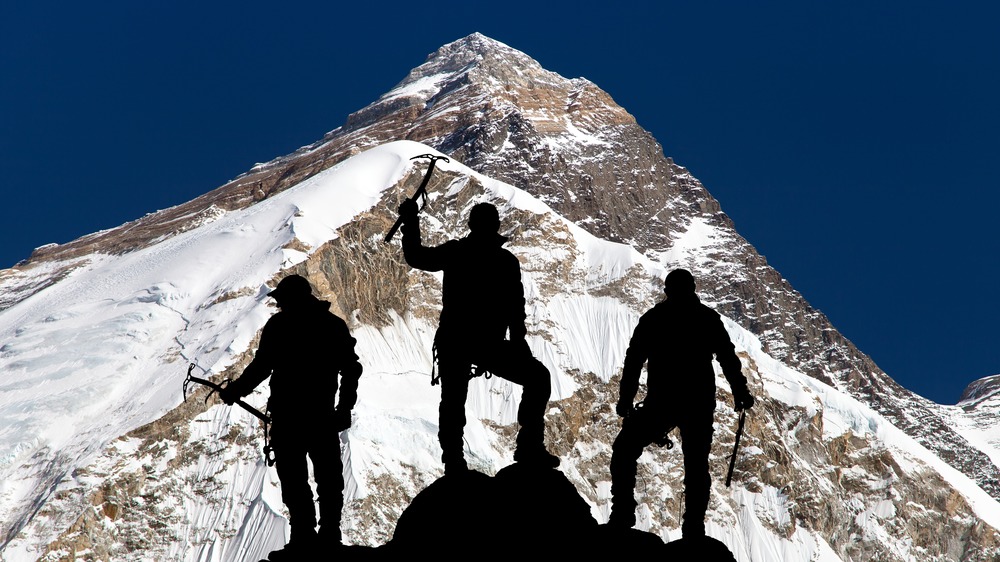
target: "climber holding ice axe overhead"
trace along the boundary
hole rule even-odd
[[[523,392],[517,415],[519,425],[514,460],[522,466],[548,470],[559,466],[560,459],[546,450],[544,443],[544,417],[551,391],[550,373],[543,363],[533,356],[526,339],[526,312],[520,265],[517,257],[503,246],[508,239],[499,233],[500,221],[498,209],[492,203],[480,202],[470,208],[468,216],[469,235],[434,246],[422,245],[417,200],[427,183],[428,175],[415,196],[403,202],[399,208],[404,258],[409,266],[426,271],[443,271],[442,308],[433,346],[439,377],[432,376],[432,384],[441,383],[438,435],[446,474],[460,474],[468,470],[464,452],[465,405],[471,377],[495,375],[522,386]]]

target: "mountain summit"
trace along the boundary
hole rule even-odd
[[[468,209],[478,201],[494,202],[524,272],[530,344],[554,376],[546,439],[562,459],[561,468],[599,523],[607,518],[610,445],[620,423],[613,409],[624,350],[639,315],[662,297],[662,276],[680,266],[694,272],[702,300],[724,315],[758,404],[749,418],[733,490],[718,484],[732,446],[734,418],[726,382],[719,383],[709,531],[742,560],[993,560],[1000,542],[1000,473],[989,423],[993,400],[969,400],[956,407],[931,404],[899,386],[845,338],[743,239],[710,193],[600,88],[587,80],[562,78],[515,49],[476,33],[440,48],[391,90],[313,144],[264,164],[194,200],[60,246],[43,247],[17,268],[0,272],[0,420],[0,521],[4,560],[115,559],[252,560],[284,541],[285,523],[275,479],[261,457],[257,421],[200,394],[183,402],[180,388],[188,362],[218,380],[238,375],[251,356],[269,311],[266,294],[277,278],[289,273],[303,274],[350,324],[366,372],[360,382],[356,424],[340,435],[348,483],[344,535],[352,544],[373,546],[389,542],[404,508],[442,473],[435,436],[438,389],[429,385],[434,321],[440,308],[440,278],[406,267],[397,244],[382,243],[401,200],[413,192],[424,170],[410,158],[435,150],[453,160],[435,171],[426,208],[428,244],[463,235]],[[472,468],[492,476],[506,466],[519,389],[494,379],[472,382],[466,452]],[[676,453],[651,449],[642,461],[639,526],[665,540],[678,536],[681,463]],[[268,398],[264,389],[247,400],[262,408]]]

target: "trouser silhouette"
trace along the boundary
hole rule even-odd
[[[463,459],[464,429],[466,423],[465,406],[473,366],[522,386],[523,390],[517,416],[520,427],[517,437],[517,447],[527,449],[544,448],[544,417],[551,391],[550,375],[548,370],[539,360],[532,356],[528,347],[504,339],[494,343],[472,345],[438,344],[438,366],[441,388],[441,401],[439,407],[439,441],[443,451],[442,460],[446,463]]]
[[[708,461],[713,435],[713,410],[686,412],[673,419],[670,412],[648,405],[628,419],[614,442],[610,468],[612,480],[612,506],[611,523],[631,528],[635,523],[635,511],[637,504],[634,495],[638,459],[645,448],[661,437],[669,427],[676,424],[680,431],[684,468],[684,487],[685,509],[682,528],[686,536],[704,534],[704,519],[708,504],[711,484]]]
[[[271,443],[274,451],[276,472],[280,481],[282,500],[289,512],[289,523],[293,541],[301,537],[308,539],[314,532],[318,521],[320,525],[320,538],[325,541],[339,542],[341,538],[340,526],[343,503],[344,477],[338,437],[330,430],[335,438],[332,444],[328,441],[326,430],[333,425],[324,423],[322,427],[312,424],[283,428],[275,422]],[[307,458],[312,462],[316,491],[315,501],[309,482]],[[319,503],[319,520],[317,521],[316,503]]]

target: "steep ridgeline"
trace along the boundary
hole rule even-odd
[[[480,172],[530,192],[564,216],[601,238],[626,243],[668,268],[682,266],[694,270],[711,305],[759,336],[770,355],[865,402],[1000,499],[1000,471],[985,454],[952,430],[930,402],[902,388],[834,328],[823,313],[813,308],[736,230],[715,199],[688,171],[664,156],[660,144],[602,90],[586,79],[567,79],[546,70],[527,55],[477,33],[440,48],[380,100],[349,116],[345,124],[327,134],[322,141],[258,167],[232,182],[189,203],[148,216],[120,228],[37,251],[31,261],[95,251],[122,252],[203,221],[217,212],[239,208],[275,194],[362,150],[393,140],[408,139],[427,144]],[[709,260],[698,263],[680,262],[677,241],[683,233],[696,233],[710,227],[716,238],[703,241],[714,249]],[[22,283],[19,292],[0,298],[2,307],[39,289],[34,283]]]

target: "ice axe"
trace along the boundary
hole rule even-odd
[[[730,462],[726,480],[726,488],[730,487],[731,482],[736,463],[736,459],[741,438],[744,428],[746,412],[746,409],[741,409],[737,429],[736,431],[733,452],[730,458]]]
[[[269,426],[271,422],[271,418],[266,414],[251,406],[241,399],[237,399],[234,403],[259,419],[264,423],[264,427],[265,445],[263,449],[268,467],[274,464],[273,450],[269,442]],[[187,375],[184,381],[182,390],[185,402],[189,384],[193,382],[209,387],[211,390],[205,398],[206,403],[213,393],[222,391],[224,386],[206,379],[193,376],[192,371],[196,367],[195,363],[191,363],[188,368]]]
[[[437,160],[443,160],[446,162],[451,162],[447,157],[430,154],[423,154],[411,158],[411,160],[426,158],[430,159],[429,165],[421,184],[413,195],[409,200],[414,201],[421,198],[421,209],[426,205],[427,197],[426,187],[431,177]],[[385,242],[390,242],[397,231],[401,226],[404,218],[401,215],[397,220],[384,239]]]

